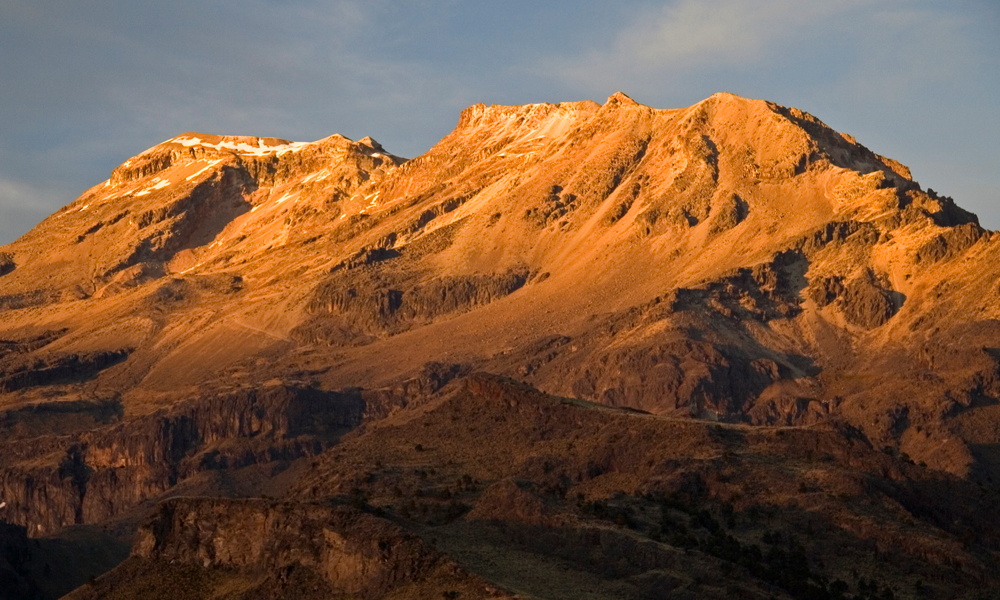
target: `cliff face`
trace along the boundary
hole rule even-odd
[[[105,597],[107,593],[132,594],[170,576],[170,571],[194,571],[193,579],[222,571],[226,575],[192,591],[188,586],[172,590],[175,598],[207,598],[220,591],[238,589],[247,597],[331,598],[440,597],[441,591],[454,597],[473,598],[509,597],[483,580],[468,573],[451,560],[399,526],[352,508],[242,500],[180,499],[164,503],[140,530],[129,561],[91,586],[83,588],[67,597],[76,600]]]
[[[260,463],[287,462],[303,456],[312,456],[363,421],[367,405],[360,394],[333,394],[311,389],[274,386],[262,389],[198,399],[138,418],[73,435],[44,437],[3,443],[0,471],[0,497],[6,504],[2,514],[6,521],[26,526],[36,535],[53,532],[67,525],[99,522],[121,514],[147,500],[157,498],[199,472],[239,468]]]
[[[0,445],[0,514],[5,522],[26,526],[32,536],[46,535],[68,525],[102,523],[169,494],[183,493],[185,482],[197,481],[194,487],[204,494],[204,478],[216,474],[222,476],[258,464],[273,475],[297,459],[316,455],[339,441],[340,437],[366,423],[377,421],[411,403],[418,404],[462,372],[447,365],[429,364],[422,372],[390,389],[373,390],[353,389],[338,392],[276,384],[253,389],[208,393],[140,417],[123,416],[115,403],[61,403],[55,413],[36,406],[7,416],[17,434]],[[71,429],[84,429],[71,433],[27,436],[25,422],[34,430]],[[207,492],[220,495],[248,493],[230,491],[209,484]]]

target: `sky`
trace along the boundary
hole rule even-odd
[[[268,136],[307,142],[338,133],[357,140],[369,134],[394,154],[414,158],[453,129],[463,108],[476,103],[513,104],[605,99],[618,90],[657,109],[686,107],[720,90],[802,108],[875,151],[909,165],[915,179],[978,214],[984,226],[1000,230],[1000,3],[995,0],[675,0],[671,1],[511,0],[170,0],[152,3],[129,0],[0,0],[0,244],[8,243],[97,183],[126,159],[183,132]]]

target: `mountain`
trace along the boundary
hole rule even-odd
[[[103,548],[134,539],[131,558],[72,597],[117,597],[114,591],[191,578],[190,597],[351,593],[360,597],[583,597],[655,597],[668,592],[695,597],[875,597],[894,587],[897,597],[959,597],[996,581],[1000,531],[990,508],[1000,497],[1000,264],[1000,239],[949,198],[921,188],[907,169],[797,109],[720,93],[686,109],[653,110],[618,92],[605,102],[469,107],[451,133],[421,157],[404,161],[368,138],[355,142],[336,135],[314,143],[185,133],[126,161],[109,177],[0,252],[0,517],[42,538],[100,524]],[[297,542],[289,532],[314,532]]]

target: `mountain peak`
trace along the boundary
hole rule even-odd
[[[1000,236],[984,231],[949,199],[921,191],[905,170],[797,109],[723,93],[681,109],[651,109],[618,92],[605,102],[468,107],[454,130],[423,155],[404,163],[368,136],[355,142],[337,134],[310,144],[263,137],[183,133],[135,157],[0,253],[0,513],[43,539],[60,526],[132,523],[163,494],[190,497],[162,507],[137,542],[139,561],[157,568],[226,555],[225,578],[184,578],[215,583],[201,598],[230,589],[303,597],[284,585],[299,582],[321,595],[345,588],[363,597],[441,597],[441,590],[382,585],[417,562],[434,568],[418,575],[438,586],[451,567],[414,546],[422,536],[447,533],[443,551],[483,539],[511,541],[489,555],[524,551],[524,536],[546,530],[538,555],[556,549],[560,570],[572,546],[599,533],[602,541],[578,563],[590,594],[595,563],[617,565],[639,544],[653,572],[608,573],[606,597],[645,597],[662,587],[700,598],[732,586],[738,596],[764,598],[776,591],[772,577],[749,589],[747,575],[784,568],[750,549],[801,538],[811,566],[829,559],[836,571],[797,577],[790,593],[857,568],[869,578],[872,548],[891,547],[902,583],[957,565],[962,573],[916,594],[934,598],[998,587],[1000,528],[966,539],[966,532],[994,518],[1000,437]],[[670,520],[698,515],[681,541],[646,517],[658,503]],[[112,578],[103,575],[74,597],[109,598]],[[751,557],[734,585],[710,574]],[[443,596],[488,597],[465,578]],[[281,563],[274,587],[252,588],[264,568]],[[263,491],[288,490],[285,503],[255,497]],[[191,497],[251,493],[246,502]],[[710,586],[707,595],[688,585],[692,571]],[[6,559],[0,522],[0,571],[18,561]],[[776,517],[758,527],[751,506]],[[287,552],[323,562],[289,563]],[[278,554],[260,557],[261,540]],[[555,589],[540,575],[538,591]],[[858,549],[852,565],[842,548]]]
[[[608,98],[604,106],[626,105],[624,106],[641,106],[640,104],[627,95],[620,91],[617,91]]]
[[[383,146],[380,143],[369,136],[367,136],[357,141],[357,143],[361,145],[367,146],[378,152],[383,152],[384,150]]]
[[[3,276],[10,291],[34,294],[38,282],[93,294],[122,273],[194,275],[223,269],[283,282],[304,315],[278,318],[287,337],[295,327],[318,328],[308,336],[342,335],[347,340],[373,339],[417,324],[403,321],[374,326],[359,315],[360,325],[317,314],[341,311],[341,300],[318,300],[316,288],[328,273],[377,263],[440,235],[434,264],[449,265],[448,278],[486,272],[496,278],[467,284],[477,289],[519,290],[533,268],[581,294],[564,301],[580,310],[618,310],[606,300],[644,302],[668,289],[694,287],[736,271],[772,261],[775,255],[856,231],[861,249],[829,259],[818,256],[808,275],[836,292],[867,268],[878,276],[857,283],[885,312],[858,322],[887,323],[898,299],[913,293],[917,256],[947,256],[979,238],[976,227],[934,247],[938,227],[975,222],[945,199],[924,195],[896,164],[876,155],[802,111],[722,92],[684,109],[650,109],[618,91],[602,107],[591,101],[513,106],[476,104],[464,110],[458,127],[425,154],[405,164],[369,136],[354,142],[338,134],[309,144],[276,138],[184,133],[126,162],[105,186],[95,188],[40,226],[31,239],[8,252],[17,269]],[[283,274],[302,270],[312,278],[285,280]],[[622,265],[644,265],[626,278]],[[411,274],[394,273],[404,289]],[[588,288],[588,281],[601,281],[600,293]],[[419,318],[432,322],[433,311]],[[905,224],[906,235],[893,233]]]

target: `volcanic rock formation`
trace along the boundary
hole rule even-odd
[[[683,569],[712,574],[764,533],[748,521],[725,536],[709,523],[737,510],[787,515],[793,528],[839,532],[857,555],[899,547],[925,587],[961,571],[959,590],[997,579],[993,521],[942,502],[950,490],[970,506],[986,506],[1000,484],[1000,239],[950,199],[920,187],[905,166],[873,152],[798,109],[721,93],[685,109],[655,110],[618,93],[605,102],[469,107],[451,133],[421,157],[401,160],[369,138],[354,142],[337,135],[312,143],[185,133],[128,160],[97,185],[0,253],[0,517],[38,536],[101,522],[126,538],[154,511],[121,577],[139,586],[169,558],[199,569],[238,567],[245,594],[305,587],[371,596],[432,592],[436,575],[417,569],[390,585],[365,564],[373,549],[350,555],[360,571],[336,574],[325,557],[330,539],[315,537],[309,560],[260,556],[216,560],[212,537],[200,541],[164,510],[215,514],[222,499],[152,507],[164,496],[277,496],[309,503],[245,502],[237,508],[271,523],[253,535],[281,537],[272,527],[342,528],[344,505],[435,543],[413,552],[438,566],[455,559],[456,594],[521,593],[548,598],[543,588],[519,588],[517,571],[497,571],[469,541],[489,521],[495,546],[546,565],[626,560],[642,547],[643,565],[597,570],[639,598],[674,589],[713,595]],[[803,547],[784,538],[781,561],[749,564],[747,597],[806,593],[772,570]],[[520,384],[473,372],[487,372],[534,386],[530,398],[564,397],[556,421],[533,421],[516,399],[507,412],[487,407]],[[513,464],[486,465],[513,451],[497,438],[494,457],[478,445],[512,418],[541,429]],[[465,482],[447,492],[465,499],[420,509],[392,494],[429,493],[430,469]],[[819,541],[804,579],[829,591],[812,559],[834,560]],[[699,441],[670,447],[663,428],[682,428]],[[449,428],[413,426],[452,405]],[[586,559],[562,551],[585,539],[603,549]],[[589,519],[606,517],[630,533],[592,532]],[[707,532],[665,533],[669,524],[691,518]],[[308,572],[290,588],[277,572],[296,563]],[[574,453],[586,434],[604,441],[583,461]],[[854,501],[870,505],[892,525],[886,533]],[[656,536],[637,509],[665,514]],[[348,446],[367,458],[331,468]],[[380,447],[405,430],[407,452]],[[743,468],[770,484],[766,491],[735,474]],[[836,561],[841,579],[864,561]],[[560,541],[529,547],[541,529]],[[703,552],[691,563],[674,552],[684,547]],[[100,584],[81,597],[106,597]]]

